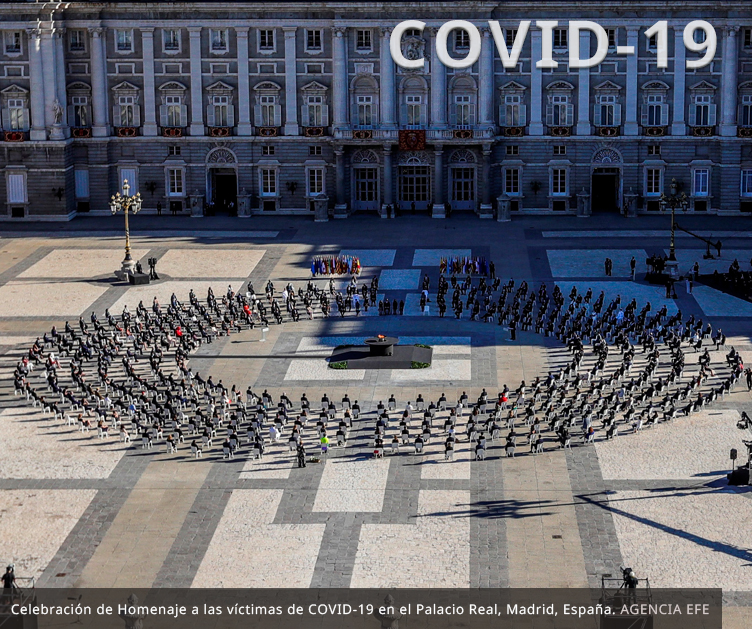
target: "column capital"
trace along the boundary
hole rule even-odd
[[[491,31],[490,27],[485,26],[479,28],[480,32],[484,38],[490,38],[492,34]]]
[[[334,35],[334,36],[339,38],[344,37],[347,31],[347,27],[343,26],[335,26],[331,28]]]
[[[88,32],[93,36],[91,37],[99,38],[104,33],[105,29],[104,27],[90,27],[89,29],[88,27]]]
[[[740,29],[741,28],[738,24],[734,26],[728,26],[724,29],[729,36],[733,38],[734,37],[736,37],[736,35]]]
[[[249,34],[249,27],[235,27],[236,34],[238,38],[248,38]]]
[[[40,38],[41,36],[41,32],[39,28],[28,28],[27,27],[26,32],[30,37],[36,38]]]
[[[53,36],[58,37],[64,36],[67,30],[66,27],[56,27],[53,32]]]
[[[285,39],[291,39],[295,38],[297,29],[297,27],[283,27],[282,30],[283,30]]]
[[[434,146],[434,151],[435,155],[440,155],[443,153],[444,147],[443,145],[439,144]]]
[[[143,37],[153,37],[153,34],[155,29],[152,27],[141,27],[139,29],[142,34]]]
[[[195,38],[200,37],[201,33],[203,27],[199,26],[189,26],[188,29],[191,38]]]
[[[334,146],[334,151],[335,157],[340,158],[344,156],[344,147],[340,146],[336,146],[335,148]]]
[[[393,27],[387,27],[381,26],[383,27],[379,27],[380,33],[383,38],[390,38],[393,30]]]
[[[628,36],[633,35],[638,35],[640,30],[639,26],[629,25],[626,27],[626,31]]]
[[[383,150],[385,154],[391,156],[393,148],[391,144],[385,144],[387,145],[383,145]]]

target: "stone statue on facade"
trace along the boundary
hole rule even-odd
[[[123,620],[125,624],[125,629],[143,629],[143,615],[136,613],[135,609],[138,605],[138,598],[133,592],[127,599],[128,610],[127,613],[120,613],[120,616]]]
[[[53,103],[52,107],[54,124],[58,125],[62,123],[63,109],[58,99],[56,98]]]
[[[386,613],[381,614],[379,608],[372,614],[381,624],[381,629],[399,629],[399,620],[403,615],[396,612],[395,601],[391,595],[387,595],[384,600],[384,605],[381,609],[386,608]]]

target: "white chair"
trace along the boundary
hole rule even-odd
[[[481,448],[476,451],[476,460],[485,460],[486,455],[486,451],[485,448]]]
[[[424,445],[422,442],[418,442],[414,444],[416,454],[421,454],[423,451]]]
[[[506,456],[509,457],[514,458],[515,454],[516,448],[515,446],[507,446],[506,449]]]
[[[445,453],[445,461],[453,461],[454,459],[454,450],[452,449],[450,450],[446,450]]]
[[[191,451],[194,458],[201,458],[202,456],[202,450],[198,447],[197,446],[192,444],[191,447]]]
[[[223,446],[223,459],[226,458],[230,459],[234,458],[234,456],[231,448],[227,446]]]
[[[392,442],[391,445],[391,453],[394,454],[399,454],[399,443]]]

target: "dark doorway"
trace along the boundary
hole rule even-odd
[[[234,169],[212,169],[212,193],[210,215],[228,215],[233,216],[237,215],[237,176]]]
[[[619,169],[609,168],[598,168],[593,171],[592,177],[591,198],[591,207],[593,212],[610,213],[617,213],[620,211],[619,202]]]

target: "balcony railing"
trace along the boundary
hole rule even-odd
[[[709,137],[715,135],[715,126],[691,126],[692,134],[695,137]]]
[[[752,138],[752,126],[737,126],[737,136],[741,138]]]
[[[208,135],[211,137],[228,137],[232,135],[232,128],[228,126],[209,126],[208,129]]]
[[[642,126],[642,131],[643,135],[651,137],[662,137],[667,135],[667,126]]]
[[[71,136],[78,139],[85,138],[90,138],[92,134],[92,131],[90,127],[77,127],[73,126],[75,127],[71,127]]]
[[[555,137],[567,137],[571,136],[571,126],[548,126],[548,135]]]
[[[614,137],[620,135],[620,126],[597,126],[596,131],[597,135],[601,137]]]

